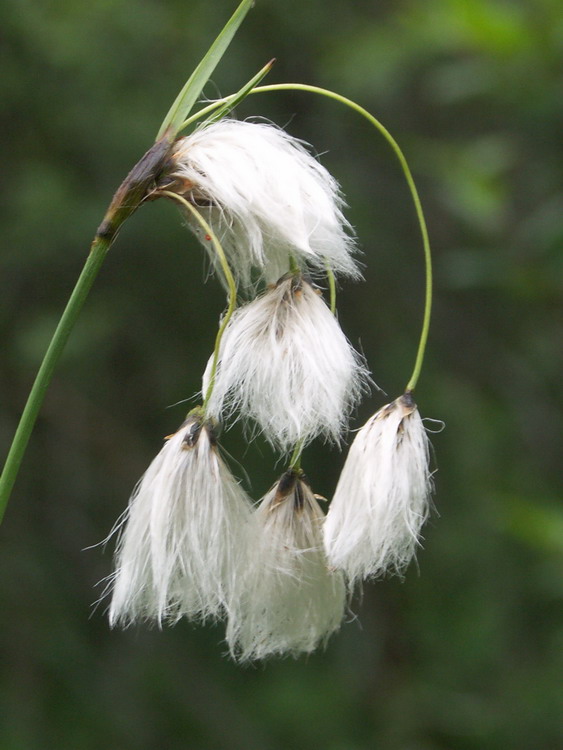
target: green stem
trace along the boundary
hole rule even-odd
[[[219,357],[220,346],[223,335],[236,307],[237,299],[237,288],[224,251],[213,230],[194,206],[181,196],[170,191],[162,190],[158,194],[174,199],[188,210],[200,225],[212,242],[226,280],[229,292],[228,297],[228,308],[221,322],[216,338],[209,384],[204,396],[203,411],[205,412],[214,388]]]
[[[399,162],[408,185],[415,208],[422,238],[425,261],[425,269],[426,283],[423,322],[414,367],[412,373],[405,390],[410,393],[416,387],[421,372],[428,336],[431,316],[432,300],[432,265],[430,245],[426,223],[419,196],[413,177],[405,157],[397,142],[383,124],[365,109],[350,99],[330,90],[311,85],[296,83],[283,83],[256,87],[250,93],[262,93],[289,90],[298,90],[321,95],[339,102],[353,109],[369,121],[381,134],[387,141],[393,150]],[[227,97],[208,106],[190,118],[190,123],[228,101],[232,97]]]
[[[228,104],[236,95],[231,96],[220,99],[214,101],[191,116],[182,123],[179,129],[179,133],[185,129],[194,122],[198,121],[206,115],[213,112],[223,105]]]
[[[111,244],[111,239],[97,237],[92,244],[90,253],[53,336],[39,370],[24,409],[0,478],[0,522],[3,517],[14,484],[34,425],[53,374],[67,341]]]
[[[328,282],[329,286],[330,304],[330,309],[332,314],[335,315],[336,313],[336,283],[334,274],[327,260],[326,266]]]
[[[300,273],[301,269],[295,258],[293,254],[289,254],[289,264],[290,272],[295,275],[296,274]]]
[[[296,445],[292,454],[289,465],[289,470],[299,471],[301,467],[301,459],[303,451],[303,442],[301,439]]]
[[[134,166],[116,192],[92,243],[89,255],[47,349],[21,417],[0,478],[0,518],[1,522],[35,422],[54,372],[67,341],[107,253],[125,220],[142,204],[155,182],[167,167],[172,146],[165,139],[156,142]]]

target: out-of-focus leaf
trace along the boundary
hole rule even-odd
[[[536,498],[532,499],[521,497],[502,497],[504,527],[513,535],[529,546],[544,552],[563,553],[563,511],[554,503],[550,503]]]

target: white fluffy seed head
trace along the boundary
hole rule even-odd
[[[286,276],[261,296],[236,310],[223,335],[213,393],[207,407],[210,415],[217,419],[231,416],[236,412],[255,421],[271,443],[283,450],[290,450],[299,441],[308,442],[318,435],[338,443],[351,411],[369,382],[369,375],[362,359],[347,340],[336,319],[315,289],[298,274]],[[203,394],[207,392],[211,370],[211,359],[203,378]]]
[[[322,545],[322,526],[324,515],[303,475],[289,470],[264,497],[255,513],[258,524],[258,540],[254,549],[255,558],[254,565],[249,567],[244,587],[230,612],[227,630],[227,642],[233,657],[241,661],[262,659],[274,655],[297,655],[310,652],[320,645],[325,645],[330,635],[339,628],[346,608],[346,589],[343,574],[328,568]]]
[[[378,411],[358,432],[352,444],[324,525],[324,538],[325,548],[330,564],[344,572],[352,585],[361,579],[378,576],[388,572],[401,573],[414,556],[419,540],[420,531],[429,511],[429,502],[432,486],[429,468],[429,440],[417,408],[411,395],[407,393]]]
[[[110,624],[126,625],[138,620],[175,621],[184,616],[202,619],[219,617],[228,611],[233,593],[242,570],[250,532],[251,506],[242,489],[219,456],[212,425],[197,416],[190,416],[177,432],[169,438],[136,487],[122,523],[116,554],[116,569],[112,585],[112,596],[109,614]]]
[[[357,278],[360,274],[352,255],[355,249],[352,229],[342,213],[343,201],[337,183],[328,172],[308,151],[304,144],[273,125],[246,121],[222,120],[198,130],[177,142],[173,157],[175,161],[173,175],[178,181],[175,188],[199,208],[217,235],[229,258],[230,264],[241,285],[246,288],[252,284],[252,271],[256,268],[267,283],[272,283],[289,270],[289,254],[302,266],[324,271],[327,262],[335,273]],[[216,260],[210,241],[188,217],[190,225],[209,252],[214,264]]]

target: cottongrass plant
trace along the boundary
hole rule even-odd
[[[271,66],[270,62],[237,93],[189,113],[253,2],[243,0],[176,99],[163,122],[155,142],[128,175],[116,193],[95,236],[83,270],[52,339],[21,417],[0,481],[0,519],[4,511],[47,386],[97,274],[124,221],[146,201],[166,197],[178,203],[206,249],[229,294],[204,380],[202,402],[167,441],[136,487],[117,528],[116,570],[110,581],[109,623],[124,626],[143,620],[161,625],[186,617],[197,620],[227,619],[227,644],[233,657],[246,662],[274,655],[310,653],[338,629],[357,581],[390,572],[403,572],[419,544],[421,526],[427,516],[431,486],[428,440],[412,395],[419,379],[429,330],[432,278],[429,240],[417,190],[402,151],[384,126],[362,107],[336,93],[305,84],[258,85]],[[270,124],[226,119],[233,107],[252,93],[293,89],[318,94],[346,105],[366,118],[388,142],[399,161],[412,196],[422,234],[426,274],[424,317],[414,369],[403,395],[377,412],[356,435],[326,519],[300,467],[305,444],[317,436],[338,444],[344,437],[351,412],[370,381],[366,365],[345,337],[336,319],[336,275],[359,279],[352,231],[342,212],[344,203],[337,183],[303,143]],[[289,459],[286,472],[255,508],[221,456],[217,440],[218,421],[247,420]],[[327,281],[330,304],[325,303],[317,288]]]
[[[225,330],[220,349],[213,391],[208,403],[208,413],[215,419],[230,418],[237,413],[255,421],[264,435],[271,443],[286,453],[299,442],[304,445],[319,435],[336,443],[340,440],[349,415],[369,383],[369,374],[361,357],[352,347],[321,295],[299,272],[289,272],[260,296],[236,310]],[[203,379],[203,393],[207,392],[213,363],[211,359]]]
[[[290,269],[290,256],[303,268],[313,269],[324,275],[327,262],[334,273],[358,279],[359,273],[353,254],[355,247],[352,228],[342,213],[343,202],[337,182],[311,154],[303,143],[271,124],[227,119],[202,127],[189,136],[178,140],[173,153],[174,167],[171,177],[177,179],[175,190],[199,207],[224,248],[234,273],[243,288],[252,284],[254,268],[266,283],[274,283]],[[210,247],[199,225],[188,216],[189,223],[205,246]]]
[[[416,405],[411,395],[407,393],[379,410],[358,432],[351,446],[324,524],[324,541],[329,564],[345,572],[352,586],[361,579],[379,576],[388,572],[401,574],[412,559],[418,546],[421,528],[428,515],[431,484],[429,468],[429,440]]]
[[[288,470],[263,498],[255,514],[259,531],[253,552],[256,557],[255,565],[249,569],[246,583],[230,616],[227,629],[227,642],[233,656],[241,661],[258,660],[275,655],[297,655],[313,651],[317,646],[325,644],[331,634],[340,627],[346,607],[346,588],[343,573],[328,568],[322,541],[322,529],[324,514],[303,473],[299,470]]]

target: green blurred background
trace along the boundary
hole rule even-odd
[[[125,225],[104,266],[47,397],[0,534],[0,750],[150,750],[301,750],[554,750],[561,727],[563,511],[558,503],[561,481],[561,297],[563,221],[563,11],[560,0],[300,0],[258,0],[205,93],[211,97],[235,90],[274,55],[278,61],[267,82],[300,81],[333,88],[363,103],[391,129],[409,158],[427,213],[436,265],[435,309],[429,352],[417,395],[422,415],[445,420],[447,430],[433,437],[437,463],[435,512],[425,529],[424,547],[405,577],[365,585],[364,596],[324,653],[242,669],[224,656],[222,629],[181,623],[172,629],[109,631],[97,583],[112,570],[112,546],[89,548],[107,535],[139,476],[186,411],[186,403],[170,407],[197,391],[224,299],[216,280],[207,281],[204,256],[174,206],[163,201],[145,206]],[[173,98],[235,6],[234,0],[5,0],[0,7],[2,119],[0,449],[6,452],[34,375],[112,193],[131,166],[150,145]],[[301,93],[258,96],[240,106],[238,117],[264,115],[312,144],[344,188],[364,253],[366,284],[344,286],[339,297],[340,320],[351,340],[365,351],[377,383],[393,398],[401,392],[412,366],[422,313],[423,271],[420,237],[404,181],[388,145],[354,113]],[[261,442],[246,447],[236,427],[224,435],[224,444],[249,472],[257,499],[283,469]],[[339,452],[314,444],[303,461],[316,492],[330,497],[343,459]],[[360,407],[356,427],[384,402],[375,394]]]

